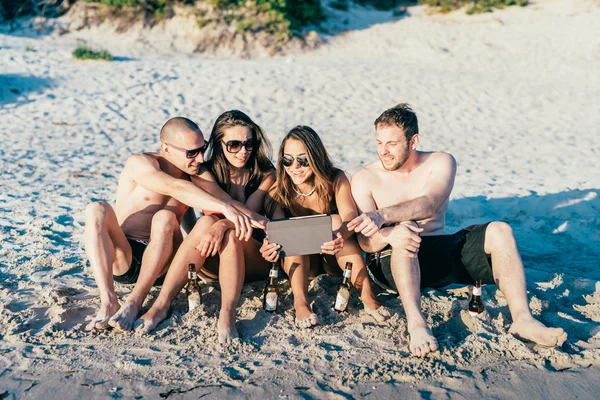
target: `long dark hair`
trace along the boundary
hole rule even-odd
[[[276,164],[276,182],[271,188],[267,202],[267,215],[272,215],[277,204],[281,205],[286,209],[294,216],[298,216],[298,213],[294,210],[293,199],[298,195],[294,190],[294,185],[287,173],[282,163],[285,145],[288,140],[292,139],[302,142],[306,148],[309,165],[313,172],[315,177],[315,194],[319,198],[321,209],[320,211],[324,213],[330,213],[332,203],[334,199],[334,187],[336,175],[340,170],[334,166],[318,134],[311,127],[299,125],[289,131],[282,141],[278,154],[278,158]]]
[[[225,157],[221,143],[223,139],[226,129],[235,126],[243,126],[249,128],[256,143],[246,164],[250,172],[250,177],[248,182],[257,182],[259,185],[265,174],[274,169],[271,159],[272,153],[272,147],[263,130],[247,115],[241,111],[237,110],[231,110],[223,113],[216,120],[211,133],[207,154],[207,164],[211,171],[214,175],[220,187],[228,193],[230,189],[231,181],[229,163]]]

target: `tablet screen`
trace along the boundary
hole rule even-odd
[[[295,217],[286,219],[272,220],[267,223],[267,237],[270,243],[276,243],[281,245],[280,253],[281,257],[300,255],[316,254],[320,253],[322,244],[332,240],[332,236],[331,215],[320,215],[301,217]]]

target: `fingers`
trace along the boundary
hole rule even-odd
[[[409,251],[410,250],[404,249],[401,251],[408,257],[413,259],[417,258],[417,254]]]
[[[414,232],[418,232],[417,233],[425,231],[423,230],[425,229],[419,226],[415,226],[411,221],[405,221],[407,222],[402,222],[401,225],[405,226]]]
[[[379,228],[374,224],[371,225],[373,226],[368,227],[361,232],[364,236],[369,237],[370,237],[379,231]]]
[[[249,217],[245,217],[244,219],[246,228],[246,233],[244,239],[246,241],[248,241],[251,237],[253,228],[252,227],[252,223],[250,218]]]
[[[376,225],[367,217],[365,217],[358,225],[358,226],[354,228],[354,231],[358,233],[363,233],[363,232],[368,230],[369,226],[371,228]]]
[[[278,260],[279,258],[279,250],[281,246],[277,244],[273,243],[269,243],[266,237],[263,241],[263,245],[262,245],[260,250],[262,257],[266,260],[270,262],[274,262]]]
[[[235,227],[235,236],[239,238],[240,236],[240,232],[241,228],[240,226],[240,222],[238,218],[233,218],[232,221],[234,223]]]
[[[363,215],[362,214],[351,220],[347,225],[347,229],[350,230],[355,230],[356,227],[361,223],[363,219]]]
[[[343,249],[343,243],[344,241],[342,235],[338,232],[336,236],[336,239],[329,242],[324,243],[321,247],[322,253],[333,255],[337,254],[337,253]]]

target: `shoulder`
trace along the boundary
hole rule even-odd
[[[276,179],[276,170],[273,168],[266,171],[265,172],[262,179],[262,182],[269,181],[270,181],[274,182]]]
[[[129,156],[125,164],[124,171],[128,173],[146,172],[149,170],[160,170],[160,165],[157,158],[157,155],[153,153],[139,153]]]
[[[191,181],[198,186],[202,186],[203,183],[210,182],[215,182],[215,179],[211,171],[207,166],[203,164],[200,168],[199,172],[195,175],[191,175]]]
[[[360,183],[360,184],[368,182],[374,178],[380,165],[380,161],[374,161],[362,167],[353,174],[352,179],[352,184]]]
[[[425,162],[427,164],[433,169],[456,169],[456,160],[451,154],[443,152],[433,152],[431,153],[426,153],[425,156],[426,157]]]

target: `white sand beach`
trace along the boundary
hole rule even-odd
[[[326,42],[316,50],[267,58],[235,59],[158,47],[100,28],[61,34],[0,25],[0,398],[71,399],[94,398],[462,398],[597,398],[600,388],[600,5],[596,0],[538,0],[523,8],[511,7],[488,14],[468,16],[462,10],[446,15],[430,15],[423,6],[409,7],[404,17],[352,7],[347,25],[332,17]],[[402,101],[412,104],[420,120],[421,150],[441,150],[454,154],[459,168],[447,216],[448,232],[488,220],[504,220],[513,227],[525,265],[531,309],[542,322],[565,329],[570,336],[562,347],[550,349],[519,341],[507,332],[512,321],[503,295],[491,284],[482,289],[489,320],[473,320],[466,311],[470,287],[459,285],[423,292],[423,310],[442,349],[423,358],[410,356],[404,313],[399,299],[383,294],[379,298],[395,313],[382,325],[364,313],[355,292],[347,315],[331,311],[338,278],[322,276],[311,283],[309,294],[322,325],[306,331],[294,329],[291,291],[286,283],[282,311],[272,316],[263,312],[260,296],[264,283],[245,285],[238,310],[240,339],[224,352],[217,344],[216,324],[220,299],[218,284],[203,285],[204,306],[188,315],[183,292],[173,304],[172,315],[149,336],[82,330],[99,306],[98,291],[82,248],[84,207],[92,200],[114,201],[117,178],[129,154],[157,150],[159,129],[169,117],[186,116],[197,122],[207,137],[218,114],[228,109],[243,109],[265,129],[276,150],[284,133],[297,124],[311,125],[321,136],[331,156],[349,175],[377,158],[373,122],[382,111]],[[79,42],[109,50],[116,58],[114,62],[75,61],[70,54]],[[159,292],[154,288],[145,305],[146,310]],[[117,291],[124,296],[131,287],[119,286]]]

